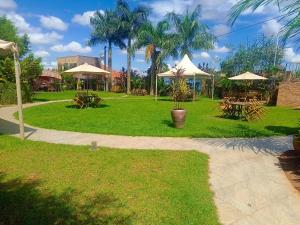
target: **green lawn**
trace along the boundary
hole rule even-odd
[[[197,225],[202,224],[209,225],[218,224],[212,193],[209,189],[208,180],[208,159],[207,155],[192,151],[154,151],[120,150],[103,148],[91,152],[88,147],[83,147],[49,144],[40,142],[20,141],[16,138],[0,135],[0,224],[19,225],[61,225],[70,224],[74,225],[119,224],[147,224]]]
[[[263,120],[252,122],[220,118],[220,114],[218,104],[220,102],[201,97],[199,101],[184,103],[183,106],[188,110],[186,125],[184,129],[175,129],[172,125],[170,115],[170,111],[173,107],[173,103],[165,99],[160,100],[156,102],[150,99],[117,99],[105,100],[103,106],[99,108],[90,108],[80,110],[72,107],[72,102],[65,102],[48,104],[25,109],[24,114],[26,123],[41,127],[53,129],[108,134],[128,135],[137,136],[178,136],[201,137],[249,137],[262,136],[285,135],[297,133],[300,119],[300,114],[298,110],[281,107],[266,107],[267,112]]]
[[[73,99],[76,94],[76,91],[74,90],[65,90],[67,91],[57,92],[36,92],[34,96],[33,95],[33,100],[34,102],[45,101],[62,100]],[[90,93],[97,93],[100,97],[105,98],[132,98],[136,96],[129,96],[124,93],[105,92],[103,91],[95,92],[97,91],[90,91]],[[148,96],[147,96],[148,98],[150,97]]]

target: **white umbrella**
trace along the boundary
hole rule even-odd
[[[229,80],[266,80],[267,78],[254,74],[250,72],[247,72],[242,74],[229,78]]]
[[[106,74],[110,74],[110,72],[94,66],[87,64],[89,63],[85,63],[83,64],[68,70],[64,71],[66,73],[89,74],[99,74],[101,75]]]
[[[250,84],[250,81],[257,80],[267,80],[267,78],[263,77],[247,71],[247,72],[244,73],[233,77],[229,78],[229,80],[241,81],[242,80],[249,81]],[[247,87],[245,87],[245,93],[247,93]],[[250,85],[249,83],[248,85]]]
[[[94,66],[87,64],[89,63],[85,63],[83,64],[68,70],[64,71],[64,73],[70,73],[74,74],[87,75],[89,79],[90,74],[91,75],[105,75],[110,74],[110,72]]]
[[[194,99],[195,97],[195,84],[196,76],[208,78],[214,77],[212,75],[207,73],[203,71],[193,64],[187,54],[185,54],[182,60],[172,69],[166,72],[161,73],[157,74],[157,76],[162,77],[167,77],[171,78],[175,76],[174,73],[179,70],[182,70],[183,72],[182,76],[188,78],[193,78],[194,80],[194,88],[193,86],[194,92]],[[156,79],[156,98],[157,96],[157,77]]]
[[[14,57],[15,73],[16,81],[16,85],[17,97],[19,122],[20,134],[21,139],[24,139],[24,125],[23,121],[22,102],[21,88],[20,81],[20,77],[21,71],[19,61],[19,56],[18,47],[16,43],[12,42],[4,41],[5,40],[0,40],[0,50],[5,53],[12,52]]]

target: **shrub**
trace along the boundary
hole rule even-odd
[[[193,94],[185,80],[182,76],[183,70],[179,70],[173,74],[176,76],[171,87],[171,97],[175,104],[175,109],[180,109],[180,102],[191,100]]]
[[[10,82],[5,82],[7,83],[0,83],[0,104],[6,105],[7,104],[16,104],[17,102],[16,88],[15,84]],[[31,98],[33,94],[28,85],[26,84],[22,84],[22,89],[21,87],[22,93],[22,99],[23,103],[30,102],[31,102]]]

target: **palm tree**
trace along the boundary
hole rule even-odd
[[[118,17],[119,17],[121,22],[121,26],[127,38],[127,94],[130,94],[131,86],[130,88],[131,82],[131,61],[133,52],[132,51],[132,39],[136,37],[138,32],[141,27],[147,20],[148,15],[149,13],[149,9],[143,6],[137,6],[135,9],[131,10],[127,2],[123,0],[118,0],[116,9]]]
[[[95,13],[93,17],[91,17],[90,22],[92,29],[90,40],[88,42],[89,46],[93,46],[100,43],[108,43],[108,70],[112,72],[112,45],[118,46],[119,48],[124,49],[126,46],[123,40],[125,36],[125,35],[122,31],[120,24],[120,20],[119,19],[114,11],[107,10],[103,13],[102,13],[98,11]],[[110,85],[111,83],[111,76],[110,78]]]
[[[182,58],[186,54],[192,58],[192,51],[195,50],[205,49],[209,49],[213,48],[214,36],[208,31],[208,27],[200,22],[199,20],[201,8],[199,4],[192,13],[187,12],[183,15],[179,15],[173,12],[166,15],[167,20],[170,22],[170,25],[174,26],[177,34],[177,47],[179,52]]]
[[[286,22],[282,29],[283,37],[283,41],[286,41],[288,39],[296,38],[296,42],[300,40],[299,33],[300,35],[300,16],[299,12],[300,8],[300,1],[298,0],[289,1],[285,0],[239,0],[231,9],[229,15],[229,22],[233,25],[239,16],[245,11],[250,9],[254,11],[258,8],[270,4],[277,5],[279,10],[282,14],[280,19]]]
[[[140,29],[134,46],[135,50],[137,48],[146,47],[145,53],[145,57],[147,61],[151,60],[150,74],[151,78],[150,87],[150,95],[154,95],[155,83],[155,78],[161,67],[163,60],[169,56],[177,57],[176,44],[176,40],[175,42],[176,35],[169,32],[169,25],[167,21],[160,21],[156,26],[149,23],[144,24]]]

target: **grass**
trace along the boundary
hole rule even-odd
[[[201,97],[199,101],[184,103],[183,105],[187,110],[187,117],[185,129],[176,129],[172,126],[170,112],[173,106],[172,102],[162,99],[156,102],[150,99],[115,99],[105,100],[101,108],[91,108],[80,110],[72,107],[72,102],[53,103],[24,109],[24,116],[26,123],[41,127],[53,129],[95,133],[125,135],[140,136],[177,136],[200,137],[258,137],[263,136],[286,135],[297,133],[300,117],[299,110],[282,107],[266,107],[267,111],[263,120],[252,122],[220,118],[220,114],[218,104],[220,102]]]
[[[215,207],[212,199],[213,195],[209,189],[208,180],[208,159],[207,155],[193,151],[153,151],[121,150],[101,148],[96,151],[90,151],[88,147],[49,144],[40,142],[24,141],[8,136],[0,135],[0,224],[47,225],[78,224],[140,224],[175,224],[196,225],[200,224],[211,225],[218,224]]]
[[[73,99],[76,93],[76,91],[74,90],[65,90],[67,91],[57,92],[36,92],[32,99],[34,102],[47,101],[60,100],[64,100]],[[117,93],[111,92],[97,91],[99,92],[94,91],[90,91],[90,93],[97,93],[100,97],[105,98],[132,98],[136,96],[129,96],[124,93]],[[150,96],[146,96],[144,97],[148,97]]]

